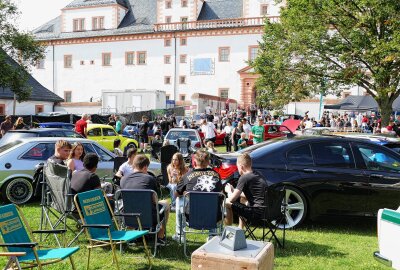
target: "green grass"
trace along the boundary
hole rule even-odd
[[[286,249],[275,249],[275,269],[385,269],[373,259],[372,254],[377,249],[376,224],[374,219],[348,219],[338,218],[308,222],[300,228],[295,230],[287,230],[286,237]],[[183,255],[183,246],[170,239],[175,227],[175,214],[171,213],[168,225],[168,231],[169,237],[167,246],[161,248],[160,252],[153,261],[154,265],[152,269],[190,269],[190,260]],[[139,246],[125,251],[122,255],[118,253],[121,269],[146,269],[147,265],[144,256],[143,249]],[[109,248],[97,248],[92,252],[91,261],[91,269],[110,269],[111,253]],[[32,203],[21,207],[23,212],[29,221],[33,229],[38,229],[40,220],[40,208],[38,203]],[[85,269],[87,258],[86,239],[83,234],[76,243],[82,248],[74,257],[78,269]],[[46,267],[48,269],[70,269],[69,261]],[[190,245],[191,251],[198,247],[205,241],[205,237],[198,237],[197,243]],[[55,240],[51,237],[44,242],[54,246]],[[69,232],[66,237],[71,240],[73,235]],[[0,265],[4,265],[5,259],[0,259]]]
[[[309,221],[299,228],[294,230],[286,230],[286,249],[275,249],[275,269],[305,269],[319,269],[323,270],[336,269],[387,269],[373,259],[372,253],[378,249],[376,231],[376,219],[358,219],[331,218],[315,221]],[[157,256],[153,261],[153,269],[190,269],[190,260],[183,255],[183,246],[170,239],[175,229],[175,214],[171,213],[168,224],[168,245],[162,248]],[[128,248],[122,255],[118,252],[118,258],[122,269],[147,269],[147,262],[142,248],[139,246],[135,248]],[[97,248],[92,252],[90,269],[116,269],[111,266],[111,252],[109,248]],[[33,230],[39,228],[41,210],[38,203],[34,202],[21,207],[23,212],[29,221]],[[86,238],[83,234],[75,244],[80,246],[80,251],[73,256],[78,269],[85,269],[87,260]],[[70,265],[67,259],[65,262],[45,267],[45,269],[70,269]],[[189,245],[192,251],[205,242],[205,237],[198,237],[197,243]],[[44,242],[55,247],[55,241],[51,237]],[[220,153],[225,151],[225,147],[221,146],[216,148]],[[68,231],[67,240],[72,240],[73,234]],[[0,257],[0,267],[5,264],[5,259]],[[71,227],[75,228],[72,222]],[[281,236],[281,232],[277,233]]]

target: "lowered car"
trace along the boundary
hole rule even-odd
[[[109,125],[99,124],[89,124],[87,127],[87,138],[96,141],[110,151],[114,151],[114,142],[117,138],[121,140],[120,149],[123,150],[127,147],[132,147],[137,148],[138,144],[137,140],[118,134],[113,127]]]
[[[298,226],[306,219],[326,215],[342,215],[375,216],[380,208],[397,208],[400,203],[400,154],[386,147],[362,139],[331,136],[297,136],[291,139],[285,138],[279,138],[261,143],[230,154],[214,155],[212,159],[215,169],[225,182],[229,181],[235,184],[239,176],[237,170],[236,161],[239,154],[245,152],[249,153],[253,161],[253,168],[265,177],[269,185],[280,186],[286,186],[286,228],[292,228]]]
[[[165,140],[168,140],[171,145],[176,145],[177,147],[177,140],[180,139],[190,139],[191,145],[192,148],[197,149],[202,147],[202,141],[198,131],[193,129],[173,128],[168,131],[168,132],[165,137]]]
[[[33,178],[35,165],[46,162],[46,160],[55,153],[55,143],[61,138],[21,138],[0,146],[0,188],[1,196],[4,201],[18,204],[22,204],[28,201],[32,198],[34,191]],[[86,153],[96,153],[100,158],[96,173],[99,177],[109,180],[113,178],[114,159],[115,155],[111,152],[96,142],[90,140],[79,138],[64,138],[71,143],[78,142],[82,143]],[[149,170],[154,176],[160,175],[161,169],[160,163],[155,162],[151,162]]]
[[[40,123],[37,125],[41,128],[59,128],[73,130],[75,127],[75,125],[70,123],[58,122],[43,122],[45,123]]]
[[[51,128],[33,128],[35,129],[24,130],[26,129],[16,130],[11,130],[6,133],[1,139],[0,142],[0,146],[14,141],[18,139],[26,138],[45,137],[60,137],[79,138],[83,138],[80,134],[76,132],[69,129]]]

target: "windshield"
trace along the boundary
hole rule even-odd
[[[4,145],[0,146],[0,153],[2,153],[15,146],[22,143],[22,141],[18,140],[13,140],[13,141]]]
[[[196,135],[195,131],[185,130],[187,131],[171,131],[167,133],[166,139],[171,140],[176,140],[180,138],[188,138],[192,141],[196,141],[198,140]]]

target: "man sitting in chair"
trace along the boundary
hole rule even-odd
[[[222,192],[222,185],[219,174],[209,167],[210,157],[208,152],[200,149],[195,152],[193,161],[194,165],[194,170],[188,172],[183,176],[181,181],[178,183],[175,194],[177,198],[176,205],[176,234],[172,237],[176,240],[179,240],[179,235],[181,231],[181,224],[186,221],[183,221],[180,220],[182,212],[181,208],[183,207],[183,201],[181,197],[187,192],[191,191],[202,192]],[[188,217],[190,213],[186,213]]]
[[[65,162],[68,158],[72,147],[70,143],[64,140],[60,140],[56,142],[55,147],[55,154],[47,159],[49,160],[47,161],[51,161],[57,164],[64,165],[66,165],[66,162]]]
[[[229,183],[224,187],[228,195],[226,202],[227,211],[226,224],[231,226],[233,218],[232,212],[243,218],[251,220],[257,219],[261,219],[263,214],[264,208],[256,208],[259,206],[264,206],[264,197],[267,187],[266,178],[252,171],[252,161],[250,155],[246,153],[238,157],[237,162],[238,171],[241,176],[238,181],[237,187],[234,189]],[[241,217],[239,220],[239,226],[242,230],[244,227],[244,221]],[[240,198],[240,202],[236,201]]]
[[[71,183],[71,190],[72,194],[75,194],[92,190],[101,188],[101,183],[99,178],[97,174],[95,174],[99,160],[99,158],[96,154],[92,153],[88,153],[83,159],[83,163],[84,169],[80,171],[76,171],[76,172],[72,174]]]
[[[115,176],[121,178],[124,176],[128,176],[129,174],[133,173],[133,161],[137,153],[137,149],[135,148],[129,148],[127,151],[127,156],[128,160],[121,165],[118,170]]]
[[[135,156],[133,160],[133,173],[129,174],[125,176],[121,179],[121,189],[143,189],[152,190],[157,192],[157,182],[155,176],[149,175],[147,171],[150,164],[150,160],[143,154],[140,154]],[[169,203],[166,201],[154,201],[153,213],[153,221],[156,222],[157,220],[157,214],[155,204],[158,203],[160,207],[165,207],[164,213],[160,214],[160,221],[165,217],[165,225],[168,221],[169,211]],[[165,243],[165,228],[162,227],[158,234],[159,243]],[[158,224],[152,224],[155,226]]]

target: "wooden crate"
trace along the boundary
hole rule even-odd
[[[273,269],[274,253],[274,246],[270,243],[265,243],[264,247],[260,246],[259,253],[254,257],[245,256],[237,255],[241,252],[234,251],[218,252],[220,253],[212,252],[207,251],[207,243],[192,253],[191,262],[191,269],[194,270],[260,270],[266,270]],[[258,241],[248,241],[248,247]],[[257,243],[260,245],[260,242]]]

